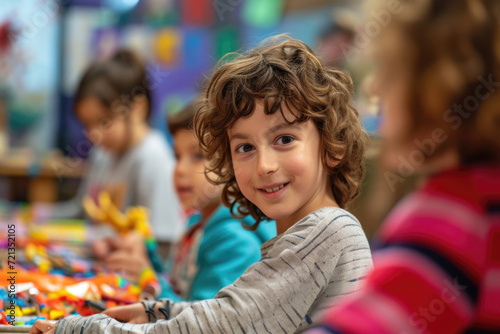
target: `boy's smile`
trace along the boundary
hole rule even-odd
[[[321,160],[320,149],[320,134],[312,121],[290,125],[285,120],[279,111],[270,115],[265,115],[263,105],[258,102],[256,108],[250,117],[238,119],[227,132],[230,142],[233,166],[237,183],[243,195],[254,204],[267,216],[277,221],[278,233],[282,233],[296,222],[310,213],[326,206],[338,206],[334,199],[326,171]],[[294,120],[293,115],[284,108],[284,114],[287,120]]]
[[[263,194],[266,197],[272,199],[270,198],[275,198],[279,196],[286,191],[287,185],[288,187],[289,182],[285,182],[287,183],[281,183],[272,185],[264,186],[263,187],[259,189]]]

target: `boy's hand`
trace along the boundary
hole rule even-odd
[[[94,255],[98,258],[102,260],[104,259],[110,254],[119,249],[120,245],[119,240],[119,238],[113,237],[105,237],[107,238],[102,238],[92,243],[92,250]]]
[[[133,231],[119,237],[105,238],[99,240],[93,243],[92,247],[95,255],[105,263],[109,269],[118,272],[127,279],[133,282],[138,282],[142,271],[146,268],[151,266],[145,245],[144,239],[140,233],[136,231]]]
[[[33,325],[29,333],[32,334],[38,334],[42,333],[47,334],[53,334],[55,330],[56,324],[50,321],[44,320],[37,320]]]
[[[142,271],[146,268],[151,266],[145,244],[144,239],[140,233],[136,231],[132,231],[117,238],[107,240],[107,246],[103,247],[106,251],[101,259],[104,261],[108,269],[118,272],[128,280],[132,282],[138,283]]]
[[[139,232],[135,231],[130,232],[125,234],[117,237],[109,237],[100,239],[91,244],[95,255],[100,258],[103,259],[110,254],[117,251],[124,251],[133,254],[138,253],[142,253],[147,254],[144,243],[144,238]]]
[[[124,277],[131,282],[138,283],[140,278],[140,275],[144,269],[151,266],[150,262],[147,255],[139,253],[137,254],[133,254],[123,251],[117,251],[106,257],[105,262],[108,269],[118,272]]]
[[[140,232],[134,230],[122,235],[121,236],[118,241],[117,250],[122,250],[134,254],[147,254],[144,237],[142,236]]]
[[[130,305],[114,307],[102,312],[104,314],[117,320],[122,322],[126,322],[136,324],[141,324],[148,323],[149,321],[148,315],[145,311],[144,306],[140,303],[136,303]]]

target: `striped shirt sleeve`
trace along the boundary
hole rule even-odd
[[[156,324],[136,325],[123,324],[101,315],[84,318],[64,318],[56,328],[56,333],[153,333],[157,332],[176,333],[295,333],[311,323],[311,318],[316,318],[316,314],[309,314],[312,306],[322,299],[331,285],[339,258],[342,258],[346,267],[357,261],[354,257],[349,261],[346,254],[360,255],[356,252],[346,252],[352,248],[359,248],[358,242],[367,245],[366,238],[357,220],[345,211],[339,209],[309,215],[283,235],[271,240],[262,247],[263,259],[249,267],[246,272],[231,285],[221,290],[214,299],[191,303],[174,303],[171,308],[171,320],[159,320]],[[350,271],[349,276],[341,275],[343,281],[356,281],[364,274],[364,270]],[[368,262],[361,260],[365,267],[372,263],[370,257]],[[348,289],[355,289],[356,285],[344,285]],[[351,291],[336,291],[340,293],[347,293]]]

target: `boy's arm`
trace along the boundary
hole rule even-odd
[[[162,320],[153,325],[127,325],[112,319],[99,318],[97,322],[88,320],[85,324],[69,327],[66,319],[62,319],[59,324],[66,331],[55,331],[59,333],[80,332],[85,325],[83,333],[152,333],[156,332],[183,333],[189,332],[204,333],[277,333],[281,332],[294,333],[298,327],[311,321],[307,314],[332,275],[341,254],[340,249],[346,245],[338,240],[340,233],[323,229],[324,224],[310,224],[316,230],[306,233],[304,239],[292,236],[278,240],[272,248],[273,254],[249,267],[242,276],[231,285],[221,290],[214,299],[205,300],[189,304],[183,303],[172,303],[169,308],[171,320]],[[337,226],[346,226],[341,232],[345,233],[351,229],[352,221],[339,219],[334,221],[328,216],[328,222],[332,222],[329,227],[337,230]],[[359,236],[359,228],[353,229],[352,238],[343,238],[351,243],[358,238],[366,240],[364,236]],[[77,317],[75,323],[81,324]]]
[[[217,294],[216,298],[192,303],[171,303],[169,309],[171,320],[158,322],[152,325],[134,325],[124,324],[100,314],[85,318],[76,316],[61,319],[56,328],[56,334],[85,333],[102,334],[129,333],[153,333],[157,332],[174,333],[276,333],[280,332],[293,333],[304,320],[308,311],[320,292],[322,285],[318,286],[317,282],[323,280],[312,262],[309,266],[292,251],[285,251],[278,257],[261,261],[251,266],[234,284],[223,289]],[[320,268],[325,275],[329,275],[329,269],[320,264]],[[337,259],[331,259],[335,264]]]

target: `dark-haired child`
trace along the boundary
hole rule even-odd
[[[180,207],[172,182],[172,175],[174,167],[174,158],[171,150],[161,133],[151,128],[148,121],[151,111],[151,99],[146,67],[133,52],[126,50],[119,50],[111,58],[91,64],[80,80],[75,97],[75,114],[84,127],[86,136],[94,145],[89,158],[89,170],[75,198],[67,202],[59,203],[50,211],[53,218],[67,218],[84,217],[82,199],[89,194],[95,200],[102,190],[108,191],[113,201],[122,212],[129,206],[143,206],[148,209],[150,222],[158,240],[170,242],[175,240],[182,230],[182,219]]]

